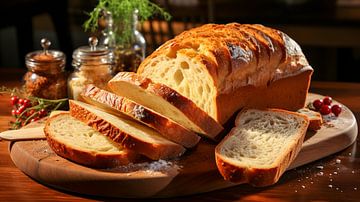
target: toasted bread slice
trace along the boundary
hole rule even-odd
[[[249,183],[255,186],[267,186],[276,183],[281,176],[295,158],[300,150],[304,139],[309,122],[306,116],[293,112],[283,110],[273,109],[264,110],[248,109],[240,112],[235,121],[235,126],[230,132],[217,146],[215,152],[217,166],[222,176],[227,180],[234,182],[238,182]]]
[[[163,84],[153,82],[152,80],[141,76],[131,72],[119,72],[115,77],[108,82],[110,89],[116,94],[128,98],[169,118],[183,126],[202,135],[211,139],[216,140],[218,135],[223,129],[221,125],[189,99],[183,96],[169,87]]]
[[[112,140],[120,144],[125,148],[133,150],[138,153],[144,155],[153,160],[174,158],[180,156],[185,152],[185,148],[178,144],[171,142],[152,129],[146,126],[128,119],[107,113],[96,107],[79,101],[71,100],[69,102],[71,116],[72,116],[92,127]]]
[[[105,110],[111,113],[121,113],[141,122],[146,125],[158,131],[162,135],[168,139],[172,141],[182,145],[187,148],[193,147],[199,142],[200,138],[198,135],[166,117],[148,108],[130,100],[102,89],[98,88],[93,85],[88,85],[83,92],[82,96],[85,101],[96,106]]]
[[[47,121],[44,128],[44,132],[49,145],[54,151],[58,155],[75,162],[86,166],[98,168],[104,168],[115,167],[121,165],[125,165],[136,160],[140,155],[133,151],[124,148],[84,123],[72,117],[67,113],[62,112],[49,118]]]

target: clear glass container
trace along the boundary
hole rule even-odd
[[[138,10],[134,10],[133,19],[130,19],[132,24],[131,36],[129,42],[121,43],[116,40],[116,35],[121,35],[122,30],[122,24],[121,20],[117,20],[113,19],[111,12],[107,11],[103,11],[103,15],[105,23],[105,27],[102,32],[102,36],[99,43],[113,50],[115,57],[115,64],[114,73],[122,71],[129,71],[136,72],[138,67],[145,57],[146,46],[146,42],[144,36],[138,30]]]
[[[89,37],[89,46],[80,47],[73,52],[73,58],[72,65],[74,68],[74,72],[69,76],[68,81],[68,94],[69,98],[77,100],[81,100],[81,96],[79,96],[85,87],[85,86],[89,84],[93,84],[99,88],[106,89],[107,83],[113,76],[114,56],[113,51],[110,50],[103,46],[97,46],[98,42],[97,37]]]
[[[41,39],[41,45],[44,50],[31,52],[26,55],[25,61],[28,71],[24,76],[24,89],[27,96],[32,96],[49,99],[59,99],[67,97],[67,86],[65,68],[65,54],[59,51],[53,50],[47,50],[52,43],[47,39]]]

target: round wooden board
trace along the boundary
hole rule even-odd
[[[40,141],[28,141],[14,142],[10,144],[10,154],[13,161],[18,168],[31,177],[36,180],[47,185],[72,192],[101,196],[132,198],[159,197],[170,197],[187,195],[207,192],[237,185],[223,180],[216,167],[214,156],[214,152],[215,144],[202,140],[197,147],[187,153],[179,159],[171,161],[164,161],[162,160],[148,163],[136,164],[110,169],[94,169],[85,167],[74,163],[58,156],[51,150],[46,141],[42,140]],[[356,119],[350,110],[344,106],[343,111],[338,118],[325,125],[317,132],[309,132],[298,156],[289,169],[294,168],[319,159],[339,151],[351,145],[355,140],[358,133]],[[314,94],[309,94],[308,100],[310,101],[322,96]]]

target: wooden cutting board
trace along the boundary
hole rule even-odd
[[[171,197],[202,193],[238,185],[225,181],[218,173],[214,158],[214,149],[216,145],[205,141],[201,141],[198,146],[177,160],[167,161],[162,160],[149,163],[136,164],[110,169],[93,169],[82,166],[69,161],[58,156],[51,150],[46,141],[42,140],[35,141],[24,141],[14,142],[10,144],[10,154],[13,161],[18,168],[31,177],[36,180],[47,185],[72,192],[102,196],[139,198],[150,197]],[[356,119],[350,110],[344,106],[343,111],[338,118],[325,125],[317,132],[309,132],[303,145],[302,149],[297,158],[289,168],[291,169],[319,159],[339,151],[351,145],[355,140],[358,133]],[[308,98],[309,101],[322,96],[314,94],[310,94]]]

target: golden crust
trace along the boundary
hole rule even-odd
[[[143,123],[156,130],[161,134],[168,139],[184,146],[188,148],[194,147],[199,141],[200,137],[193,132],[185,128],[160,114],[153,111],[143,106],[123,97],[114,94],[104,90],[100,89],[93,85],[88,85],[83,92],[82,96],[86,101],[98,106],[101,108],[107,107],[118,112],[120,112],[134,119]]]
[[[118,143],[125,148],[132,150],[149,158],[154,160],[174,158],[181,156],[185,152],[185,148],[180,145],[174,143],[172,144],[157,144],[150,142],[145,141],[137,137],[136,138],[136,134],[130,134],[126,132],[121,130],[117,127],[108,122],[95,114],[78,105],[71,100],[69,101],[70,111],[70,115],[74,117],[92,127],[96,130]]]
[[[307,127],[309,123],[307,116],[294,112],[284,110],[280,109],[266,109],[266,110],[285,113],[292,114],[296,116],[302,117],[305,121],[306,127],[303,127],[299,137],[293,146],[287,151],[283,154],[278,155],[282,155],[280,159],[271,166],[267,168],[257,168],[255,167],[251,168],[239,166],[225,158],[221,155],[220,150],[224,142],[235,133],[235,129],[236,127],[232,129],[226,137],[219,143],[215,149],[215,158],[218,169],[220,173],[224,178],[226,180],[237,183],[248,183],[254,186],[260,187],[264,186],[268,186],[276,183],[289,166],[295,159],[300,150],[301,150],[302,144],[306,134]],[[243,111],[238,114],[237,119],[238,119]]]
[[[203,131],[206,136],[214,140],[218,139],[217,135],[223,130],[223,127],[205,112],[189,99],[183,96],[179,93],[166,85],[154,82],[150,79],[134,73],[126,72],[119,72],[108,84],[113,91],[115,90],[112,82],[121,81],[125,81],[142,88],[147,92],[151,93],[158,96],[162,98],[178,109],[189,119],[194,123]]]
[[[107,168],[119,166],[128,164],[137,160],[140,156],[135,152],[131,150],[125,149],[121,152],[113,153],[95,153],[75,148],[70,145],[65,144],[54,139],[49,130],[49,125],[51,121],[61,116],[68,115],[68,113],[62,113],[64,114],[59,114],[52,117],[48,119],[46,123],[44,128],[44,132],[46,136],[47,141],[49,145],[55,153],[62,157],[83,165],[90,167],[99,168]]]
[[[197,54],[189,56],[195,59],[204,66],[204,71],[209,73],[216,90],[215,104],[217,109],[214,119],[223,125],[230,116],[246,105],[224,105],[218,102],[224,97],[228,98],[235,97],[244,97],[239,100],[244,103],[241,99],[248,99],[246,95],[242,95],[244,88],[265,88],[276,81],[287,78],[291,78],[304,72],[309,76],[302,80],[298,80],[303,88],[297,87],[294,91],[298,94],[299,100],[305,100],[312,71],[299,45],[288,36],[280,31],[259,25],[231,23],[226,25],[208,24],[184,32],[167,42],[150,55],[140,66],[137,73],[146,76],[145,68],[157,68],[150,65],[152,61],[161,56],[166,55],[176,55],[176,52],[186,49],[192,49]],[[291,106],[293,101],[286,103],[282,99],[278,99],[279,105],[285,103],[285,109],[291,108],[297,110],[296,106],[302,106],[306,103],[298,104],[295,99],[296,104]],[[286,90],[284,94],[289,93]],[[231,110],[227,109],[229,106]]]

